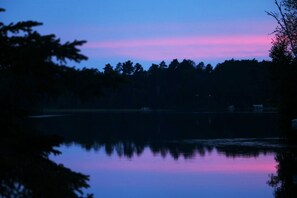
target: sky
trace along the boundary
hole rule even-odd
[[[109,63],[114,66],[119,62],[130,60],[142,64],[146,69],[153,63],[160,63],[163,59],[169,64],[175,57],[179,60],[190,59],[198,63],[202,61],[214,65],[228,59],[246,59],[269,60],[269,51],[273,37],[272,33],[277,25],[273,19],[264,12],[275,10],[274,0],[146,0],[54,0],[47,1],[43,0],[0,0],[0,7],[6,8],[6,12],[1,14],[1,21],[7,23],[28,20],[40,21],[44,24],[36,30],[44,34],[53,33],[64,42],[76,40],[87,40],[86,44],[80,48],[83,54],[90,58],[78,64],[70,62],[69,66],[103,68],[105,64]]]

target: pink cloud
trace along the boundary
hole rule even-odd
[[[199,59],[210,58],[244,58],[267,57],[271,42],[271,36],[259,36],[255,35],[251,36],[239,35],[237,36],[205,36],[187,37],[165,38],[141,39],[113,41],[90,42],[85,45],[83,49],[93,52],[89,55],[97,57],[109,55],[110,56],[118,56],[138,59],[155,61],[160,60],[169,60],[175,58]]]
[[[176,46],[190,46],[203,45],[205,46],[220,45],[265,45],[271,42],[270,36],[217,36],[209,37],[203,36],[205,37],[186,37],[168,38],[146,39],[129,40],[121,41],[94,42],[91,42],[85,45],[86,48],[114,48],[112,49],[121,48],[147,47]]]
[[[74,27],[73,25],[67,25],[59,26],[56,28],[60,31],[62,31],[69,36],[70,35],[75,34],[77,39],[82,35],[86,35],[89,39],[96,38],[106,40],[104,39],[117,38],[125,38],[126,36],[135,38],[146,37],[146,38],[159,35],[176,35],[174,36],[183,35],[220,35],[218,34],[227,35],[245,34],[252,35],[267,34],[273,32],[276,24],[274,20],[245,21],[239,20],[241,21],[214,21],[208,22],[204,21],[183,23],[153,23],[131,24],[118,24],[116,25],[112,24],[103,26],[89,25],[85,24],[82,26],[75,26],[80,31],[73,31]]]

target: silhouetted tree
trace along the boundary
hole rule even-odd
[[[122,64],[122,73],[125,75],[132,75],[134,71],[133,62],[131,62],[130,60],[125,62]]]
[[[123,72],[123,64],[119,62],[116,66],[115,69],[116,72],[120,74]]]
[[[153,76],[157,74],[159,69],[159,65],[155,64],[152,64],[148,70],[148,74]]]
[[[208,64],[207,64],[205,68],[205,72],[207,73],[211,73],[213,70],[213,69],[212,65]]]
[[[59,86],[61,82],[65,80],[65,73],[75,75],[77,70],[71,68],[67,68],[63,65],[68,59],[77,62],[87,59],[84,55],[82,55],[77,47],[86,42],[80,41],[67,42],[63,44],[53,34],[49,35],[42,35],[33,29],[42,24],[34,21],[24,21],[6,25],[0,21],[0,135],[0,197],[85,197],[82,189],[90,186],[87,184],[88,176],[74,172],[60,164],[59,165],[48,159],[50,154],[59,154],[59,152],[52,147],[57,146],[61,143],[61,138],[42,136],[28,127],[27,119],[28,113],[35,111],[38,101],[63,89]]]
[[[33,29],[43,24],[33,21],[26,21],[24,22],[11,23],[7,25],[3,23],[0,24],[0,76],[1,82],[0,88],[1,96],[1,108],[5,113],[5,109],[12,108],[11,105],[20,110],[31,111],[36,107],[37,102],[45,95],[55,92],[58,88],[54,86],[59,78],[60,67],[68,60],[79,62],[88,58],[81,54],[79,49],[77,47],[85,43],[85,41],[77,41],[62,43],[53,34],[47,35],[42,35]]]
[[[169,65],[168,67],[169,71],[169,72],[173,72],[177,67],[179,63],[180,62],[176,59],[172,60],[172,61]]]
[[[106,64],[104,68],[103,67],[104,74],[108,74],[106,75],[113,73],[114,72],[113,68],[110,64]]]
[[[278,45],[280,42],[284,45],[286,46],[287,50],[291,51],[291,52],[295,59],[297,55],[297,4],[295,0],[283,0],[280,2],[277,0],[275,0],[275,3],[278,9],[278,12],[267,12],[268,14],[269,15],[273,17],[277,21],[278,25],[278,26],[275,31],[276,35],[276,38],[274,42],[274,45]]]
[[[200,62],[196,67],[197,71],[198,71],[202,72],[205,68],[205,66],[204,62]]]
[[[281,109],[283,127],[290,139],[292,139],[292,136],[296,136],[295,132],[292,132],[291,125],[291,120],[297,116],[297,95],[296,91],[297,87],[297,61],[296,57],[297,51],[296,52],[297,40],[297,6],[296,1],[290,0],[284,0],[280,2],[276,0],[274,0],[279,12],[266,12],[271,16],[277,21],[278,25],[275,31],[275,38],[270,52],[270,56],[273,61],[272,73],[274,74],[275,84],[279,91],[278,94],[282,96],[280,96],[280,111]]]
[[[166,61],[161,61],[161,64],[160,62],[159,66],[161,70],[167,69],[168,66],[167,65],[165,62]]]
[[[144,70],[141,64],[137,63],[136,63],[134,67],[135,68],[134,71],[134,75],[136,75],[142,73],[143,73]]]

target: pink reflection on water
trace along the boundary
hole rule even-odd
[[[170,156],[168,155],[164,158],[158,154],[154,155],[149,149],[145,149],[141,156],[135,156],[130,159],[123,157],[119,157],[115,154],[111,156],[107,156],[101,149],[99,152],[93,152],[78,151],[79,148],[72,149],[70,150],[62,146],[61,148],[63,155],[54,158],[55,162],[61,163],[74,169],[82,171],[86,170],[93,171],[103,170],[110,171],[158,172],[176,173],[180,172],[187,173],[266,173],[268,174],[276,172],[275,162],[273,154],[269,154],[267,155],[261,154],[257,157],[243,157],[229,158],[215,150],[206,154],[206,155],[202,157],[197,154],[193,159],[186,159],[182,158],[175,160]]]
[[[206,197],[210,198],[225,197],[237,198],[238,196],[247,198],[252,197],[273,197],[273,189],[266,185],[270,174],[276,172],[274,157],[273,153],[267,155],[261,154],[256,157],[243,157],[229,158],[215,150],[209,152],[202,156],[198,154],[192,159],[185,159],[181,156],[178,160],[174,160],[169,154],[164,158],[159,154],[154,155],[148,148],[139,156],[135,156],[130,159],[124,157],[120,157],[116,154],[109,156],[106,155],[104,150],[95,151],[93,150],[88,152],[76,145],[72,145],[69,147],[62,146],[58,149],[64,153],[60,156],[50,158],[59,163],[61,163],[75,171],[81,172],[90,176],[90,188],[87,192],[94,193],[96,197],[103,197],[116,198],[120,197],[127,198],[149,197],[160,198],[167,197],[186,198]]]

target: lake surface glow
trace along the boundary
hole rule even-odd
[[[88,151],[76,144],[72,144],[67,146],[64,145],[58,148],[63,154],[59,156],[52,156],[51,159],[68,167],[75,171],[81,172],[90,175],[90,183],[91,187],[88,192],[94,193],[95,197],[181,197],[238,197],[239,193],[241,197],[273,197],[273,189],[266,184],[269,179],[269,175],[276,172],[276,164],[273,153],[265,154],[261,154],[256,157],[239,156],[235,157],[228,157],[214,149],[201,155],[197,154],[192,159],[186,159],[182,157],[175,159],[168,154],[164,157],[160,154],[154,154],[149,148],[145,148],[141,154],[128,158],[124,156],[120,156],[115,153],[111,155],[106,154],[103,148],[96,151],[92,149]]]
[[[297,184],[294,179],[297,174],[297,156],[296,147],[288,147],[280,140],[281,132],[279,128],[279,114],[271,113],[231,113],[165,112],[80,112],[69,115],[36,119],[31,120],[37,129],[47,135],[55,134],[64,138],[64,143],[57,148],[63,153],[58,156],[50,156],[51,160],[73,170],[90,176],[90,188],[85,191],[94,194],[94,197],[115,198],[157,198],[161,197],[188,198],[246,197],[261,198],[280,196],[286,197],[292,193],[296,194]]]

